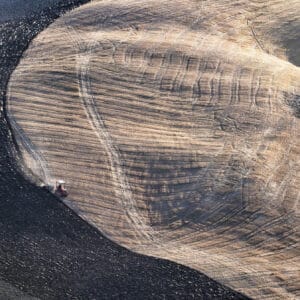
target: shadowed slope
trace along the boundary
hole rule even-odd
[[[299,294],[299,251],[297,247],[299,218],[299,121],[298,116],[299,82],[300,69],[288,62],[280,38],[296,33],[299,1],[291,1],[289,9],[283,10],[284,1],[270,1],[268,6],[256,1],[215,1],[130,1],[120,4],[110,1],[95,1],[61,18],[35,40],[13,76],[10,85],[9,113],[19,142],[23,147],[25,164],[43,181],[49,182],[61,177],[66,179],[70,188],[70,196],[65,202],[84,218],[112,239],[137,252],[171,259],[205,272],[214,278],[256,298],[279,299],[283,297],[292,299]],[[278,27],[281,31],[273,31],[274,24]]]

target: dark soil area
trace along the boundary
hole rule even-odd
[[[22,19],[16,19],[0,24],[0,86],[1,98],[0,127],[0,299],[29,299],[22,293],[43,299],[192,299],[248,299],[196,271],[168,261],[147,257],[133,253],[117,245],[104,237],[80,218],[50,193],[35,186],[24,178],[18,168],[18,152],[11,136],[10,129],[5,117],[5,91],[9,77],[32,38],[47,26],[63,12],[87,1],[72,1],[62,1],[63,4],[55,4],[51,7]]]

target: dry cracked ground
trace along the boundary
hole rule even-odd
[[[299,253],[299,189],[300,113],[299,109],[300,77],[299,60],[300,4],[299,0],[273,0],[269,1],[223,0],[146,1],[142,0],[114,1],[105,0],[91,2],[61,17],[33,41],[10,80],[8,100],[9,117],[24,157],[23,171],[37,183],[52,183],[60,177],[66,180],[70,194],[65,203],[112,240],[134,251],[144,254],[168,259],[191,267],[255,299],[295,299],[300,296]]]

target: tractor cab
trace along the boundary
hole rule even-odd
[[[63,198],[68,196],[68,194],[67,190],[65,186],[65,181],[63,180],[57,180],[56,183],[55,188],[55,192],[54,192],[58,197],[62,197]]]

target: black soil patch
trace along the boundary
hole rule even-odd
[[[0,296],[4,286],[16,287],[9,298],[14,299],[20,290],[27,294],[43,299],[232,299],[247,299],[247,298],[216,282],[195,270],[164,260],[147,257],[133,253],[117,245],[104,237],[80,218],[51,194],[33,185],[24,178],[18,168],[18,152],[6,120],[5,106],[0,113],[0,279],[8,283],[0,286]],[[87,1],[65,1],[25,18],[11,21],[0,25],[0,86],[2,105],[6,100],[6,88],[9,77],[32,38],[47,26],[62,13]],[[9,291],[5,295],[7,300]]]

